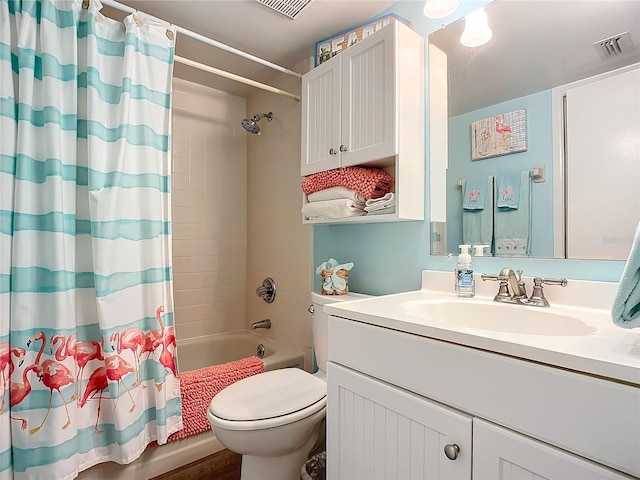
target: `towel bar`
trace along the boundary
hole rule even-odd
[[[534,183],[542,183],[546,182],[546,167],[543,165],[536,165],[530,172],[530,176],[533,180]],[[464,176],[458,179],[457,185],[461,188],[467,178],[468,177]]]

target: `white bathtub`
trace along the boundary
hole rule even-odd
[[[258,345],[263,344],[265,351],[263,359],[265,371],[295,366],[303,368],[304,362],[304,357],[302,352],[260,336],[247,330],[228,333],[204,336],[180,341],[178,345],[178,369],[182,372],[242,359],[257,354]]]
[[[178,369],[182,372],[241,359],[256,354],[258,345],[262,344],[265,348],[264,365],[266,371],[280,368],[295,367],[304,368],[304,354],[300,351],[267,339],[247,330],[243,331],[205,336],[178,341]],[[78,478],[82,480],[114,480],[149,479],[203,458],[224,449],[211,430],[169,443],[162,446],[146,450],[137,460],[127,465],[121,465],[111,462],[97,465],[81,473]]]

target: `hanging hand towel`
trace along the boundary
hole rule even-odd
[[[312,202],[303,205],[302,212],[305,218],[310,219],[323,219],[340,218],[365,215],[366,213],[363,208],[365,204],[349,199],[336,199],[331,200]]]
[[[530,256],[530,248],[531,210],[530,185],[530,181],[529,170],[520,172],[520,192],[517,209],[506,207],[497,207],[498,198],[500,194],[497,187],[495,193],[494,224],[495,256]]]
[[[492,205],[494,176],[490,176],[487,178],[483,178],[482,181],[472,181],[477,186],[473,187],[479,192],[480,196],[490,199],[487,203],[487,208],[483,208],[486,201],[482,200],[482,207],[471,209],[464,208],[464,198],[463,198],[462,221],[462,231],[463,239],[462,243],[471,245],[482,244],[491,245],[493,236],[493,210]],[[463,192],[467,191],[466,187],[469,180],[468,178],[463,185]],[[473,189],[468,189],[469,192]]]
[[[469,177],[464,182],[462,187],[463,189],[463,198],[462,207],[466,210],[481,210],[485,208],[485,201],[487,189],[487,179],[484,177]]]
[[[521,172],[513,172],[511,173],[502,173],[496,175],[497,192],[497,197],[496,206],[500,208],[508,208],[517,209],[519,205],[519,201],[521,186]]]
[[[612,312],[613,321],[617,325],[624,328],[636,328],[640,327],[640,222],[636,229],[634,240],[629,256],[625,265],[618,289],[613,305]]]
[[[395,193],[388,193],[382,197],[378,199],[371,199],[366,201],[365,204],[364,210],[368,212],[372,212],[378,210],[382,210],[390,208],[395,205]]]
[[[310,193],[307,197],[308,201],[311,202],[339,199],[349,199],[361,203],[365,203],[365,198],[356,191],[343,186],[337,186]]]

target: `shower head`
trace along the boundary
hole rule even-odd
[[[270,123],[272,120],[272,112],[268,112],[270,113],[257,114],[250,118],[252,119],[246,119],[242,120],[241,124],[244,129],[249,133],[256,134],[260,135],[260,129],[257,124],[258,121],[263,118],[266,117]]]

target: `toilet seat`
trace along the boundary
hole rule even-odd
[[[213,398],[209,406],[208,416],[211,422],[217,426],[231,430],[255,430],[271,428],[295,422],[317,413],[326,406],[326,383],[320,379],[297,368],[286,368],[267,372],[249,377],[232,384],[221,391]]]

